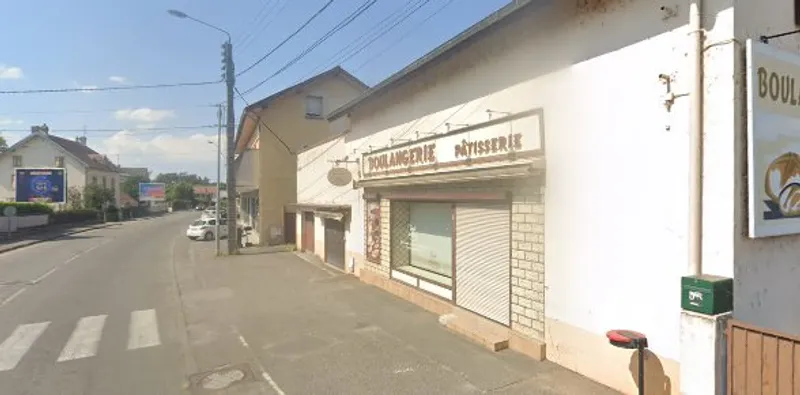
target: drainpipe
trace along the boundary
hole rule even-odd
[[[702,248],[703,224],[703,149],[704,103],[703,99],[704,87],[704,55],[703,51],[704,43],[704,33],[702,23],[702,0],[695,0],[690,6],[689,27],[694,55],[693,64],[693,80],[690,92],[691,101],[690,106],[690,159],[689,170],[690,176],[689,195],[690,199],[689,210],[689,258],[691,275],[702,275],[702,266],[703,252]]]

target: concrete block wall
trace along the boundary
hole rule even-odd
[[[545,280],[544,237],[544,187],[538,186],[521,185],[514,189],[512,197],[511,231],[512,245],[511,274],[512,329],[524,335],[537,340],[544,341],[544,284]]]

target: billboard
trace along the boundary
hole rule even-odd
[[[166,188],[164,183],[139,183],[139,201],[143,201],[160,202],[165,201],[165,194]]]
[[[16,168],[15,173],[16,190],[15,197],[15,201],[20,202],[64,203],[66,200],[66,171],[62,168]]]
[[[800,133],[800,82],[800,56],[753,40],[747,40],[747,104],[748,122],[747,126],[749,218],[749,236],[753,238],[775,236],[800,233]]]

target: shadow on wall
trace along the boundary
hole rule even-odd
[[[492,31],[489,38],[479,40],[472,38],[465,41],[457,52],[442,56],[429,64],[428,70],[410,72],[398,85],[376,95],[377,100],[363,105],[355,115],[364,114],[372,119],[369,127],[359,128],[346,135],[346,142],[360,139],[381,130],[389,129],[470,101],[482,98],[527,81],[563,70],[580,63],[646,40],[688,24],[688,5],[674,6],[677,14],[666,19],[660,5],[647,1],[612,0],[592,0],[576,6],[575,2],[539,1],[505,20],[502,25],[489,28],[482,33]],[[447,95],[436,95],[435,100],[416,100],[427,91],[447,83]],[[704,10],[708,13],[704,20],[707,29],[712,29],[716,19],[716,10]],[[530,97],[542,96],[545,92],[531,92]],[[607,17],[608,13],[615,13],[615,17]],[[539,104],[531,102],[531,109]],[[385,109],[391,105],[391,112]]]
[[[665,373],[662,363],[656,354],[648,350],[645,350],[645,384],[645,395],[668,395],[672,394],[672,386],[671,379]],[[637,388],[640,388],[639,377],[639,369],[638,365],[639,351],[634,351],[631,355],[629,366],[629,371],[634,382]]]

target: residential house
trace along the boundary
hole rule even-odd
[[[279,244],[285,242],[293,242],[295,218],[293,212],[286,213],[296,201],[297,160],[296,155],[301,149],[328,138],[331,134],[326,115],[358,96],[369,87],[339,66],[302,82],[282,90],[248,106],[243,110],[236,138],[235,161],[237,200],[240,221],[254,228],[252,236],[257,244]]]
[[[791,82],[800,76],[800,58],[795,55],[800,35],[760,40],[761,35],[795,31],[796,2],[773,0],[747,3],[724,0],[656,4],[642,0],[551,2],[515,0],[329,115],[332,122],[347,118],[347,131],[299,154],[298,205],[328,205],[326,216],[345,212],[347,263],[360,278],[441,314],[444,324],[492,346],[509,346],[535,358],[545,358],[625,393],[637,393],[639,353],[610,344],[608,331],[627,328],[648,336],[645,369],[647,393],[724,394],[730,382],[734,393],[761,393],[761,386],[781,386],[793,379],[771,368],[794,369],[787,350],[800,342],[800,313],[785,301],[800,297],[795,274],[800,236],[785,234],[795,219],[784,219],[781,237],[748,237],[747,222],[760,212],[747,213],[748,119],[769,92],[772,111],[783,103],[797,104]],[[328,240],[320,232],[319,210],[300,210],[298,237],[304,249],[327,249]],[[717,295],[713,314],[692,311],[707,292],[690,289],[691,284],[731,284],[735,287]],[[745,43],[749,40],[762,53],[751,70],[746,68]],[[800,118],[795,107],[780,107],[781,116]],[[762,89],[747,90],[747,77],[757,82]],[[348,170],[356,184],[348,185],[344,170]],[[756,73],[771,68],[782,74]]]
[[[195,198],[200,201],[207,202],[216,202],[217,196],[217,185],[195,185],[193,187]],[[225,199],[227,196],[227,190],[223,188],[220,192],[220,199]]]
[[[132,176],[145,178],[149,178],[150,172],[148,168],[136,167],[121,167],[120,170],[123,176],[123,179]]]
[[[120,201],[120,180],[122,174],[117,166],[106,157],[89,147],[85,136],[81,136],[71,140],[51,134],[47,125],[32,127],[32,132],[0,155],[0,174],[5,174],[0,180],[0,199],[7,201],[15,201],[15,168],[31,167],[56,168],[64,168],[66,172],[66,186],[68,190],[73,189],[82,193],[84,187],[88,184],[98,184],[115,191],[115,198],[113,203],[117,206]]]

